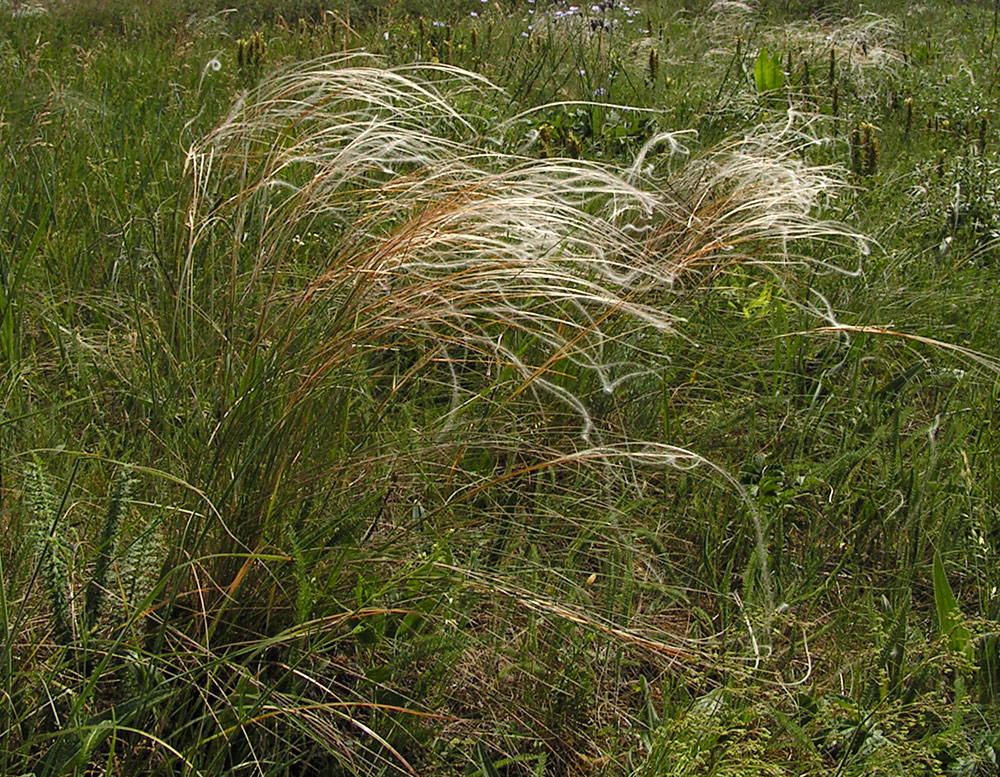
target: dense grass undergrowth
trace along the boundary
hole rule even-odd
[[[0,11],[0,532],[0,773],[16,775],[516,775],[997,774],[1000,602],[1000,379],[997,6],[984,4],[704,3],[395,2],[117,3],[2,3]]]

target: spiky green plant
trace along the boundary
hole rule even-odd
[[[95,567],[86,591],[85,608],[86,625],[88,630],[93,628],[97,621],[109,582],[108,577],[110,566],[115,553],[123,510],[127,509],[127,504],[137,483],[137,479],[128,468],[123,468],[116,475],[112,483],[107,510],[98,545]]]
[[[30,516],[29,533],[34,546],[36,573],[41,579],[45,589],[51,616],[51,629],[55,640],[64,645],[69,644],[76,632],[71,611],[72,587],[69,573],[68,550],[63,533],[60,529],[61,505],[53,492],[48,475],[41,461],[35,457],[28,465],[24,480],[24,492]]]

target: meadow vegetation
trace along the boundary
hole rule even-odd
[[[238,5],[116,0],[6,1],[0,11],[0,769],[12,775],[637,775],[989,775],[1000,771],[1000,346],[1000,5],[980,2],[622,1],[575,5],[547,0],[252,0]]]

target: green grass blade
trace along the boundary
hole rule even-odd
[[[948,639],[949,649],[956,654],[964,654],[972,658],[971,633],[968,628],[964,626],[959,607],[947,578],[940,553],[936,552],[934,557],[933,566],[933,582],[935,602],[940,633]]]

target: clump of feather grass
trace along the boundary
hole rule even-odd
[[[904,57],[901,46],[901,28],[896,20],[871,12],[867,12],[855,18],[828,20],[813,19],[809,21],[790,24],[768,31],[765,36],[774,44],[781,42],[790,48],[821,56],[833,49],[838,66],[848,68],[857,78],[872,70],[884,70],[903,63]]]
[[[836,169],[809,165],[801,159],[814,142],[790,113],[785,127],[760,127],[748,136],[681,163],[683,136],[668,133],[651,138],[629,169],[580,160],[526,158],[503,149],[515,125],[480,108],[495,87],[478,75],[447,66],[383,69],[364,58],[337,56],[284,71],[241,99],[221,124],[190,150],[187,167],[192,185],[188,214],[190,240],[181,260],[176,323],[219,309],[214,374],[217,396],[257,375],[256,400],[248,393],[225,403],[212,441],[229,446],[254,415],[268,418],[254,433],[267,448],[268,480],[254,484],[273,496],[261,510],[273,512],[282,477],[302,463],[304,427],[316,424],[316,408],[351,406],[342,395],[367,391],[386,376],[385,358],[407,355],[369,412],[380,417],[412,382],[446,386],[450,398],[431,431],[442,442],[452,428],[467,440],[489,440],[491,431],[458,421],[476,403],[523,414],[526,400],[543,406],[552,399],[575,416],[586,448],[604,434],[589,411],[585,382],[566,375],[589,376],[604,393],[657,367],[668,351],[649,345],[648,332],[669,333],[677,326],[670,304],[678,282],[696,273],[715,273],[750,263],[764,267],[788,286],[801,269],[849,271],[825,260],[815,245],[856,237],[846,226],[816,219],[813,212],[842,186]],[[773,609],[763,528],[752,512],[767,610]],[[245,527],[242,550],[255,549],[261,540]],[[534,435],[553,415],[542,411]],[[246,471],[246,466],[229,463],[222,471]]]
[[[690,159],[681,134],[660,134],[647,144],[631,167],[571,159],[534,159],[508,150],[523,118],[505,119],[486,107],[497,88],[478,75],[443,65],[386,69],[363,57],[337,56],[284,70],[242,97],[223,121],[188,152],[187,242],[174,269],[176,295],[163,336],[178,356],[205,363],[195,394],[216,397],[216,422],[204,450],[204,488],[220,511],[232,515],[236,493],[257,493],[253,512],[228,521],[237,556],[280,542],[302,555],[300,527],[283,537],[269,522],[300,500],[307,480],[322,481],[324,468],[341,490],[355,489],[386,456],[442,472],[443,515],[515,478],[546,470],[583,471],[579,481],[591,496],[560,495],[580,507],[594,496],[610,504],[621,487],[642,489],[636,471],[705,464],[693,453],[631,439],[604,445],[607,432],[588,406],[592,390],[612,394],[622,382],[654,371],[669,354],[664,338],[679,326],[671,302],[689,277],[753,263],[785,280],[804,266],[834,268],[817,258],[816,243],[853,237],[849,229],[814,218],[815,209],[842,186],[836,170],[802,162],[813,138],[791,126],[767,129]],[[469,572],[467,589],[506,596],[525,606],[677,660],[677,654],[708,655],[704,645],[652,636],[640,621],[621,628],[572,604],[510,588],[503,573]],[[374,453],[360,437],[414,397],[413,386],[428,387],[423,443],[396,454]],[[758,602],[764,611],[774,610],[762,520],[748,507],[757,553]],[[461,473],[464,452],[475,446],[527,462],[506,475],[492,466]],[[211,572],[228,608],[246,583],[247,562],[227,573]],[[356,433],[337,452],[317,442],[335,421]],[[623,549],[631,540],[611,530],[607,547]],[[453,559],[436,568],[461,577],[463,567]],[[308,602],[296,600],[294,609],[306,618]],[[581,524],[595,522],[592,501]],[[576,418],[575,434],[566,434],[567,417]],[[377,517],[364,538],[380,531]]]
[[[582,400],[549,377],[552,360],[565,359],[597,377],[607,392],[632,371],[622,366],[638,362],[614,323],[626,319],[665,332],[675,328],[668,297],[677,278],[694,266],[731,262],[738,246],[740,260],[788,266],[795,242],[840,239],[850,230],[814,219],[813,209],[841,185],[833,169],[810,167],[794,157],[810,139],[792,129],[766,129],[687,164],[665,178],[658,173],[665,155],[648,164],[657,150],[678,145],[670,135],[654,138],[629,172],[591,161],[525,158],[497,148],[499,122],[470,118],[473,108],[494,88],[480,76],[449,67],[382,69],[354,58],[336,57],[286,71],[240,101],[223,123],[190,151],[188,165],[193,185],[189,219],[191,242],[180,274],[190,294],[197,283],[195,249],[223,224],[232,235],[228,296],[238,304],[255,300],[253,341],[300,354],[303,327],[311,327],[308,361],[288,402],[292,406],[358,353],[420,343],[446,365],[475,360],[511,367],[530,389],[556,395],[579,414],[585,439],[593,427]],[[296,246],[307,233],[322,235],[324,250],[306,261],[322,261],[294,292],[284,289],[276,274],[296,263]]]
[[[855,18],[831,19],[813,18],[807,21],[795,22],[762,30],[762,44],[773,51],[799,52],[793,68],[800,69],[803,61],[833,61],[838,77],[848,79],[855,94],[865,102],[874,103],[878,97],[878,83],[887,75],[900,70],[905,64],[901,28],[896,20],[869,11]]]

